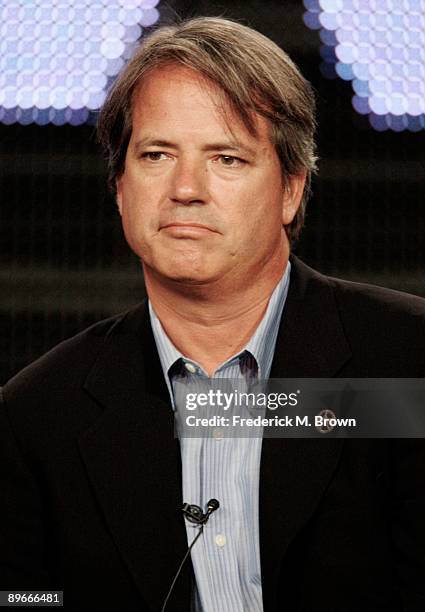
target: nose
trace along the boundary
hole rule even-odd
[[[170,198],[173,202],[187,205],[190,204],[202,204],[206,202],[207,194],[207,173],[206,168],[201,162],[189,159],[181,159],[176,162],[173,172],[170,187]]]

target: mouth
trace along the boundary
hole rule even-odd
[[[171,222],[160,227],[160,231],[166,229],[178,232],[178,231],[185,232],[205,232],[218,233],[216,230],[206,225],[194,222]]]

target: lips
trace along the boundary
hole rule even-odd
[[[171,222],[161,226],[160,229],[173,228],[182,228],[195,229],[195,228],[212,232],[218,233],[217,231],[212,228],[206,225],[194,222]]]

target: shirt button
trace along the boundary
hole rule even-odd
[[[223,435],[223,431],[220,429],[214,429],[212,435],[215,440],[218,441],[222,440],[224,436]]]
[[[185,363],[185,366],[186,370],[193,374],[194,373],[196,372],[197,368],[191,363]]]
[[[222,534],[217,534],[215,537],[215,541],[216,545],[220,547],[224,547],[226,543],[226,536]]]

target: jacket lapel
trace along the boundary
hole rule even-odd
[[[79,438],[80,449],[97,498],[117,547],[126,563],[134,580],[150,609],[159,610],[174,576],[187,548],[185,528],[180,510],[182,503],[180,444],[174,437],[174,417],[150,325],[147,305],[145,303],[115,324],[105,341],[104,348],[86,380],[85,389],[105,410],[92,427]],[[191,567],[189,562],[176,585],[169,609],[186,611],[190,595]]]
[[[336,468],[342,447],[342,439],[284,439],[268,438],[263,440],[260,476],[260,545],[264,608],[265,612],[276,609],[274,602],[277,589],[282,559],[292,540],[313,514]],[[271,378],[334,377],[350,357],[350,350],[342,328],[332,288],[326,278],[307,267],[294,257],[290,257],[292,264],[290,286],[283,314],[272,367]]]
[[[182,504],[181,461],[178,440],[174,438],[174,418],[152,332],[146,303],[115,323],[105,341],[104,347],[86,381],[85,390],[105,409],[95,424],[79,438],[80,449],[97,498],[115,542],[147,604],[153,609],[160,609],[179,564],[187,549],[185,526],[179,510]],[[292,540],[314,512],[338,462],[342,440],[263,439],[260,479],[260,539],[264,610],[272,610],[282,558]],[[334,377],[351,355],[343,332],[331,286],[329,281],[292,257],[291,282],[276,346],[271,378]],[[170,608],[176,612],[187,612],[190,595],[192,569],[190,561],[177,582]]]

